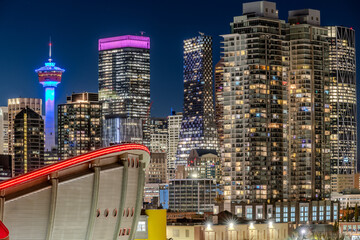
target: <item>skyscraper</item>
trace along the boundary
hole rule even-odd
[[[37,113],[33,110],[27,107],[19,112],[15,117],[14,122],[14,165],[15,175],[26,173],[41,167],[44,165],[44,122],[40,114]]]
[[[8,141],[9,153],[11,155],[13,155],[14,133],[14,121],[15,117],[21,110],[26,108],[30,108],[40,115],[42,114],[42,101],[41,99],[33,98],[14,98],[12,99],[8,99],[8,135],[9,143]]]
[[[184,68],[183,72],[184,76],[184,93],[183,116],[180,133],[177,154],[176,165],[186,165],[189,154],[192,149],[218,149],[218,143],[215,120],[213,100],[213,89],[212,85],[213,81],[212,60],[212,37],[201,34],[199,36],[184,40]]]
[[[102,120],[103,124],[102,138],[103,146],[109,146],[118,144],[131,142],[134,143],[143,143],[143,119],[136,119],[124,118],[120,116],[116,116],[112,115],[113,116],[104,116]]]
[[[145,172],[145,183],[148,184],[156,184],[165,183],[167,182],[167,178],[166,176],[167,172],[166,161],[166,153],[164,152],[153,152],[155,153],[151,153],[151,157],[149,166]]]
[[[223,79],[224,65],[224,61],[222,58],[215,66],[214,76],[215,84],[215,109],[216,123],[219,140],[219,144],[222,149],[223,147],[224,132],[223,125],[223,119],[224,115],[223,104]]]
[[[329,82],[329,45],[327,41],[328,30],[324,27],[320,26],[320,13],[318,10],[306,9],[301,10],[289,11],[289,18],[290,30],[289,34],[290,46],[290,67],[289,76],[290,80],[289,103],[289,109],[290,159],[291,185],[289,198],[293,200],[312,199],[330,198],[330,121]]]
[[[101,137],[101,103],[98,102],[98,93],[91,93],[85,92],[83,93],[77,93],[67,97],[67,103],[58,105],[58,150],[60,159],[63,160],[95,150],[102,146]]]
[[[330,50],[329,54],[330,58],[330,106],[331,111],[330,116],[331,125],[330,127],[331,171],[332,187],[337,188],[336,183],[338,177],[343,177],[353,178],[352,174],[357,173],[357,142],[356,87],[356,72],[355,39],[355,31],[351,28],[339,26],[328,27],[328,39],[330,46]]]
[[[55,141],[55,134],[56,136],[55,127],[55,112],[54,108],[55,98],[55,89],[59,83],[61,83],[62,74],[65,70],[60,68],[56,66],[55,62],[52,62],[51,51],[52,44],[50,41],[49,48],[49,57],[48,62],[46,62],[44,66],[34,71],[38,74],[39,81],[41,85],[42,84],[45,89],[45,150],[49,152],[52,148],[56,146]]]
[[[168,125],[167,118],[156,118],[152,117],[150,120],[150,149],[151,153],[165,153],[165,157],[166,157],[168,150]]]
[[[168,178],[171,179],[174,177],[176,164],[175,166],[176,159],[177,149],[179,141],[179,136],[181,127],[182,117],[182,113],[178,113],[172,112],[172,114],[168,116],[168,149],[167,162],[168,174]]]
[[[8,108],[6,107],[0,107],[0,154],[8,154],[8,140],[9,142],[8,135]]]
[[[150,37],[140,36],[125,35],[116,37],[106,38],[100,39],[98,48],[99,52],[98,75],[99,73],[99,100],[103,105],[104,129],[105,132],[104,137],[115,134],[119,132],[117,122],[125,122],[138,121],[142,131],[143,143],[149,146],[150,138],[148,124],[148,120],[150,112]],[[105,139],[105,142],[112,144],[110,140]]]
[[[289,61],[288,48],[288,41],[286,41],[287,27],[285,21],[278,19],[278,11],[275,3],[264,1],[243,3],[243,15],[235,17],[231,25],[231,34],[223,35],[223,57],[224,61],[223,84],[224,138],[223,169],[223,181],[224,187],[225,209],[230,209],[230,202],[266,202],[270,200],[282,200],[288,198],[288,150],[287,137],[288,103],[287,96],[288,78],[287,73]]]

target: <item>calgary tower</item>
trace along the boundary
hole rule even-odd
[[[62,74],[65,70],[61,68],[56,66],[55,62],[52,62],[51,53],[52,48],[52,44],[50,40],[49,47],[49,57],[48,62],[46,62],[44,66],[34,71],[38,74],[39,81],[41,85],[42,84],[45,89],[45,151],[51,151],[52,148],[55,147],[55,116],[54,107],[55,93],[55,89],[60,82],[61,82]]]

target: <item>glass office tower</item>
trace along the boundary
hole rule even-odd
[[[142,143],[149,145],[150,138],[150,134],[148,126],[148,120],[150,112],[150,37],[138,36],[128,35],[101,39],[99,41],[99,61],[98,65],[99,83],[99,100],[103,105],[103,111],[104,123],[113,121],[122,121],[133,120],[141,122],[143,134],[143,139]],[[116,133],[117,129],[107,129],[108,127],[115,128],[117,124],[109,124],[103,127],[104,131]],[[107,145],[111,140],[103,139]]]
[[[58,151],[60,159],[63,160],[73,157],[101,148],[102,144],[101,139],[101,103],[98,102],[98,93],[91,93],[85,92],[83,93],[75,93],[67,97],[67,103],[58,105]]]
[[[330,46],[330,101],[331,111],[330,115],[331,127],[330,143],[331,153],[331,169],[332,187],[335,191],[338,175],[347,176],[352,179],[354,177],[350,175],[357,172],[357,142],[356,87],[356,66],[355,43],[355,31],[351,28],[339,26],[332,26],[328,28],[328,39]]]
[[[183,116],[180,133],[177,154],[176,165],[186,165],[189,154],[192,149],[218,149],[218,144],[213,101],[213,94],[212,49],[212,37],[199,34],[201,35],[190,39],[184,40],[184,95]]]
[[[14,166],[15,176],[26,173],[44,166],[44,121],[41,116],[33,110],[28,107],[22,110],[15,116],[14,121],[13,130],[14,128]]]

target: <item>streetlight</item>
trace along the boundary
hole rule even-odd
[[[232,221],[230,222],[229,223],[229,230],[233,230],[234,228],[234,222]]]
[[[212,225],[209,221],[206,225],[206,230],[210,231],[211,229],[212,231]]]
[[[250,229],[254,229],[254,223],[252,222],[250,222],[250,226],[249,227]]]
[[[273,227],[273,221],[271,219],[269,222],[269,228],[272,229]]]
[[[232,220],[228,222],[228,227],[227,231],[228,239],[231,240],[233,239],[233,234],[235,238],[235,235],[232,233],[236,230],[234,228],[235,224],[234,220]]]
[[[268,223],[269,225],[269,229],[270,239],[273,239],[273,222],[271,219]]]
[[[301,237],[303,240],[306,233],[306,229],[302,229],[301,232]]]
[[[254,237],[253,234],[254,236],[253,232],[255,229],[254,223],[252,222],[250,222],[249,225],[249,239],[252,239]]]

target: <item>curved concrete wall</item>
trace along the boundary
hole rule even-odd
[[[0,189],[2,196],[0,203],[3,223],[9,230],[11,240],[70,239],[74,240],[81,239],[133,239],[142,204],[142,196],[144,184],[144,171],[149,161],[149,152],[138,150],[129,150],[102,156],[48,175],[48,179],[25,184],[30,185],[18,192],[14,191],[7,195]]]

